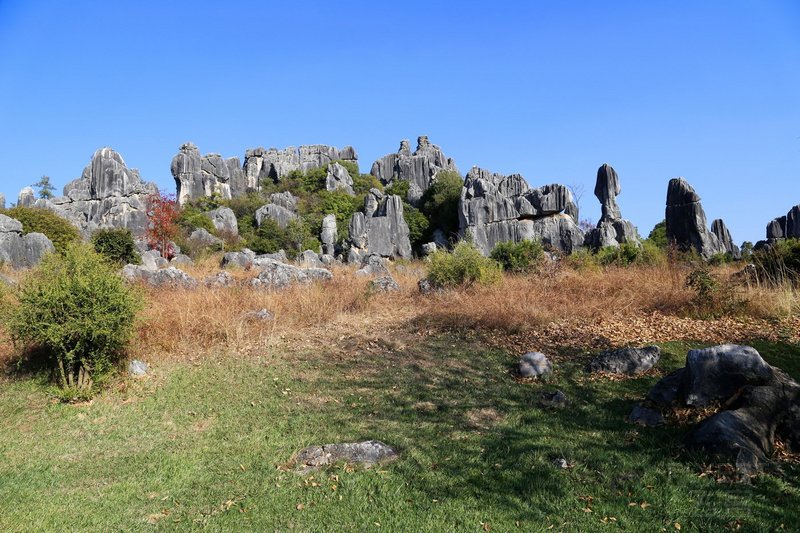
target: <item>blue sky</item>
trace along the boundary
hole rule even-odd
[[[621,174],[621,212],[645,234],[663,217],[667,181],[683,175],[701,195],[708,219],[725,218],[736,241],[763,239],[765,223],[800,203],[800,1],[504,2],[181,2],[0,1],[0,190],[13,202],[19,190],[46,173],[59,188],[79,175],[97,147],[112,146],[148,180],[174,192],[169,163],[181,143],[192,139],[202,151],[242,157],[248,147],[314,144],[355,145],[365,173],[377,157],[396,151],[400,140],[425,134],[466,172],[473,164],[502,173],[522,173],[532,186],[555,182],[583,186],[582,215],[597,221],[600,206],[592,193],[597,166],[608,161]]]

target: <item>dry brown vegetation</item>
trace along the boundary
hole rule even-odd
[[[500,284],[422,295],[417,291],[417,281],[425,275],[425,263],[411,263],[392,266],[393,274],[402,290],[387,294],[369,292],[369,279],[355,275],[352,266],[335,267],[333,281],[275,291],[251,289],[246,282],[253,272],[231,271],[240,283],[232,288],[163,289],[143,288],[148,304],[141,317],[140,334],[131,349],[133,355],[150,360],[169,358],[190,359],[205,355],[256,353],[275,346],[290,351],[316,349],[346,352],[348,345],[376,342],[405,344],[414,341],[414,337],[449,330],[480,337],[484,341],[513,351],[544,350],[565,354],[614,346],[685,339],[710,342],[731,342],[759,338],[800,342],[800,307],[797,290],[790,287],[772,288],[726,282],[734,270],[726,266],[714,271],[726,289],[722,298],[739,301],[734,314],[708,319],[693,318],[696,294],[684,284],[691,267],[679,264],[652,266],[594,268],[577,270],[566,266],[552,266],[536,274],[504,277]],[[186,270],[198,280],[218,271],[218,257],[211,256]],[[245,313],[267,308],[275,320],[247,320]],[[0,358],[13,353],[7,338],[0,338]]]

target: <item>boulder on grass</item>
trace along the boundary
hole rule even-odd
[[[586,368],[586,372],[597,373],[620,374],[632,375],[644,373],[651,369],[656,365],[660,358],[660,348],[654,345],[641,348],[624,348],[602,352],[589,363]]]
[[[391,462],[399,458],[398,452],[381,441],[371,440],[357,443],[345,443],[310,446],[298,452],[294,458],[294,462],[300,470],[306,471],[332,465],[338,462],[344,462],[369,468],[376,465]]]
[[[552,373],[552,364],[544,354],[540,352],[528,352],[521,357],[519,364],[519,374],[523,377],[541,379],[549,377]]]

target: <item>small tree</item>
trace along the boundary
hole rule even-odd
[[[118,265],[133,264],[138,264],[140,260],[136,247],[133,236],[130,230],[125,228],[99,229],[92,234],[91,241],[95,251]]]
[[[36,182],[32,186],[39,189],[39,198],[46,199],[50,199],[54,196],[53,192],[56,188],[51,184],[49,176],[44,175]]]
[[[135,329],[135,316],[142,303],[135,289],[128,287],[110,264],[87,244],[73,243],[68,246],[64,255],[48,254],[37,269],[23,282],[18,293],[18,304],[11,309],[7,322],[15,345],[42,348],[50,360],[58,382],[67,397],[86,397],[91,390],[94,380],[109,371],[122,354]]]
[[[151,248],[159,251],[162,257],[170,259],[176,254],[172,242],[179,232],[178,221],[180,217],[180,210],[174,194],[159,193],[148,195],[146,203],[148,222],[146,237],[148,244]]]

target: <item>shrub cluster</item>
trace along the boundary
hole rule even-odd
[[[428,279],[436,288],[445,288],[468,287],[474,284],[491,284],[502,280],[502,269],[493,259],[483,256],[479,250],[470,242],[465,240],[458,243],[451,252],[441,250],[434,253],[430,258],[428,269]]]
[[[24,207],[15,207],[4,210],[4,214],[21,222],[24,234],[31,233],[44,233],[52,242],[57,252],[63,254],[71,243],[82,240],[80,234],[75,226],[67,220],[47,209]]]
[[[136,315],[141,306],[140,295],[132,288],[127,286],[110,263],[87,244],[73,242],[60,254],[49,254],[25,280],[18,291],[18,302],[7,312],[7,326],[17,347],[39,348],[44,350],[59,383],[67,395],[83,396],[89,394],[95,381],[105,375],[122,356],[122,352],[134,333]]]
[[[759,279],[769,284],[778,285],[786,282],[796,284],[800,283],[800,239],[792,239],[778,240],[767,248],[754,251],[751,258],[757,269]]]
[[[490,258],[498,262],[503,269],[508,272],[521,273],[533,272],[538,268],[544,258],[544,250],[540,241],[523,240],[517,243],[509,242],[500,243],[491,251]]]
[[[102,229],[95,231],[92,235],[91,241],[95,251],[106,258],[111,262],[117,265],[136,264],[140,263],[141,259],[137,251],[133,236],[130,230],[122,228],[115,228],[111,229]]]

